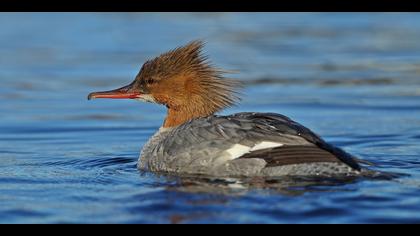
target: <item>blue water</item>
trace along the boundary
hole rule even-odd
[[[396,13],[300,13],[199,13],[148,13],[144,14],[88,13],[1,13],[0,21],[0,223],[391,223],[420,222],[420,14]],[[244,111],[277,112],[293,118],[349,152],[375,164],[373,169],[383,172],[399,173],[397,178],[374,179],[366,178],[343,181],[300,181],[283,179],[275,182],[260,180],[206,180],[182,178],[139,172],[135,166],[142,146],[161,125],[166,112],[164,107],[134,101],[104,100],[86,101],[88,92],[116,88],[131,82],[144,60],[198,38],[207,41],[206,51],[216,66],[240,72],[230,75],[245,82],[243,100],[238,106],[225,110],[222,114]]]

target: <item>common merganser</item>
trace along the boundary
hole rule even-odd
[[[128,85],[115,90],[91,93],[87,98],[133,99],[161,104],[167,106],[167,115],[162,126],[143,147],[137,165],[140,170],[178,174],[196,174],[210,176],[237,177],[266,176],[307,176],[358,175],[362,170],[356,158],[339,148],[333,146],[304,126],[283,115],[272,113],[243,112],[225,116],[213,114],[234,104],[239,100],[237,89],[241,86],[239,82],[223,77],[225,72],[212,66],[206,56],[202,54],[203,42],[197,40],[172,50],[144,63],[134,81]]]

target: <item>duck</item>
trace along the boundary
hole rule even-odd
[[[236,105],[240,100],[240,90],[244,85],[237,80],[226,77],[227,71],[215,67],[203,52],[204,42],[200,40],[195,40],[171,50],[145,62],[133,81],[129,85],[113,90],[89,93],[88,99],[130,99],[164,105],[167,109],[166,117],[158,130],[143,146],[136,167],[143,171],[181,175],[193,175],[223,177],[270,177],[293,176],[355,176],[361,173],[362,169],[357,158],[342,149],[327,142],[308,128],[284,115],[266,112],[243,112],[227,115],[217,115],[223,109]]]

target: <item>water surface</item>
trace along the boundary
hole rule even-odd
[[[0,183],[0,223],[390,223],[420,223],[420,42],[420,14],[271,13],[182,13],[114,14],[110,13],[1,13],[0,18]],[[375,164],[374,170],[403,174],[393,179],[374,179],[299,181],[284,179],[278,182],[259,180],[201,180],[142,173],[136,169],[137,158],[142,146],[161,125],[166,112],[164,107],[134,101],[86,100],[88,92],[115,88],[130,83],[145,60],[197,38],[205,40],[207,53],[217,66],[239,72],[230,76],[246,82],[241,105],[225,110],[222,114],[245,111],[276,112],[289,116],[310,128],[331,142],[358,156]]]

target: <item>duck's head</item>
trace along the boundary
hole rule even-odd
[[[171,127],[179,125],[191,119],[195,118],[208,116],[222,109],[232,105],[239,100],[237,90],[242,85],[237,81],[224,78],[224,71],[218,69],[212,66],[205,55],[202,54],[203,42],[199,41],[194,41],[186,45],[162,54],[154,59],[145,62],[133,82],[126,86],[113,90],[100,92],[96,92],[89,94],[88,99],[102,98],[119,99],[134,99],[142,101],[152,102],[165,105],[168,109],[168,114],[162,127]]]

